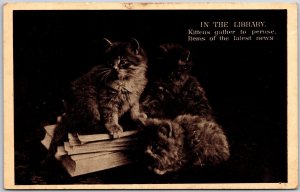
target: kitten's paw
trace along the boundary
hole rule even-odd
[[[108,130],[110,135],[114,138],[120,138],[123,134],[123,130],[122,126],[121,126],[117,124],[112,124],[114,125],[108,125],[106,126]]]
[[[94,110],[92,111],[93,117],[94,119],[99,122],[100,120],[100,112],[98,110]]]
[[[137,121],[141,121],[147,119],[148,117],[146,113],[140,112],[142,113],[132,114],[132,119]]]
[[[139,123],[145,126],[147,118],[148,118],[147,114],[143,113],[137,113],[139,114],[131,118],[136,122]]]
[[[137,120],[139,122],[143,124],[144,125],[145,125],[148,118],[147,114],[143,113],[141,113]]]
[[[140,112],[139,119],[147,119],[148,117],[146,113],[142,112],[141,114]]]

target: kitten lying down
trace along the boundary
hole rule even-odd
[[[149,160],[149,169],[153,170],[157,174],[162,175],[168,172],[172,172],[177,171],[187,165],[201,166],[206,165],[216,165],[228,159],[230,155],[228,142],[220,126],[215,122],[199,116],[185,115],[179,115],[174,121],[157,119],[148,119],[146,123],[147,129],[148,144],[146,148],[146,154]]]

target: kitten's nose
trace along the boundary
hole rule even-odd
[[[112,67],[116,70],[118,70],[118,65],[116,64]]]

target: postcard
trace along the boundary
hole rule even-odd
[[[297,24],[297,5],[290,3],[8,3],[4,5],[3,36],[4,64],[3,68],[4,96],[4,188],[9,189],[294,189],[298,187],[298,145]]]

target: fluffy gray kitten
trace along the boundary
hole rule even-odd
[[[66,103],[66,113],[62,118],[55,131],[50,150],[55,151],[57,146],[64,140],[68,132],[82,132],[87,133],[91,131],[97,130],[101,133],[101,125],[105,126],[105,130],[115,138],[120,136],[124,130],[119,123],[119,119],[125,112],[129,111],[133,120],[141,118],[146,118],[146,115],[140,112],[139,105],[140,96],[144,89],[147,82],[146,74],[147,66],[147,58],[145,52],[140,46],[137,40],[133,39],[129,42],[112,42],[104,38],[107,45],[104,55],[104,62],[94,67],[88,72],[71,83],[71,96]]]
[[[160,46],[161,53],[154,65],[154,69],[151,74],[147,88],[142,101],[142,107],[148,118],[145,124],[146,138],[148,138],[147,145],[146,154],[151,159],[148,163],[151,170],[160,175],[170,172],[176,171],[188,165],[201,166],[208,164],[217,164],[229,158],[230,153],[226,136],[223,132],[221,126],[215,121],[212,110],[207,98],[204,90],[196,78],[190,74],[193,64],[189,50],[180,45],[172,43],[168,43]]]
[[[191,115],[180,115],[173,120],[159,119],[148,119],[147,124],[147,141],[146,153],[150,158],[148,165],[151,170],[160,175],[170,172],[178,171],[180,169],[187,166],[193,166],[216,165],[228,159],[230,155],[227,139],[221,127],[215,122],[199,116]]]

